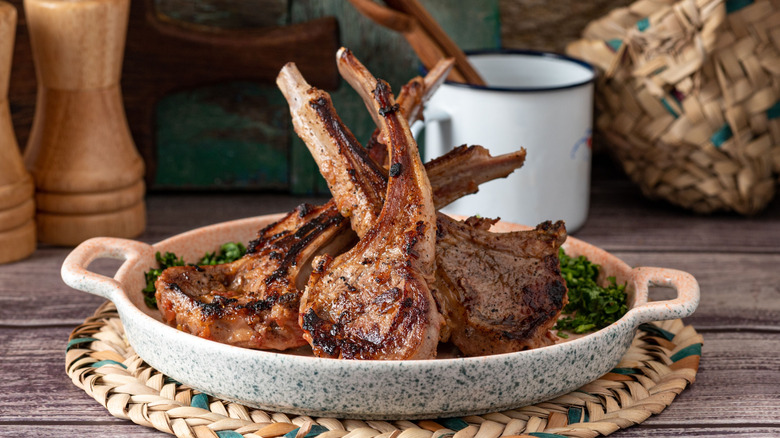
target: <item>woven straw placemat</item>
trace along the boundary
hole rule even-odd
[[[660,413],[695,379],[701,355],[702,337],[693,328],[677,320],[642,325],[629,349],[615,369],[601,378],[570,393],[549,401],[513,410],[476,416],[418,421],[366,421],[294,416],[255,409],[209,396],[179,383],[147,365],[135,353],[125,339],[123,327],[113,303],[107,302],[71,334],[67,347],[66,370],[74,384],[94,398],[114,416],[181,437],[238,438],[272,437],[297,438],[438,438],[449,435],[454,438],[543,437],[593,437],[609,434],[642,422],[652,415]]]

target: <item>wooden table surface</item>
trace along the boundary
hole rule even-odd
[[[758,437],[780,436],[780,196],[764,212],[750,219],[728,214],[701,216],[643,198],[639,192],[604,156],[595,157],[590,216],[585,226],[573,235],[612,252],[632,266],[656,266],[680,269],[696,276],[701,288],[702,302],[694,315],[685,320],[704,336],[702,359],[696,382],[684,391],[665,411],[636,426],[611,435],[617,437],[725,436]],[[159,437],[167,435],[111,416],[103,407],[71,383],[64,370],[65,346],[70,332],[104,301],[100,298],[70,289],[60,279],[59,268],[70,249],[42,246],[25,261],[0,266],[0,436]],[[254,194],[150,194],[147,199],[149,227],[139,240],[152,243],[190,229],[222,221],[287,210],[304,201],[316,202],[320,199]],[[118,264],[103,259],[95,270],[109,274]]]

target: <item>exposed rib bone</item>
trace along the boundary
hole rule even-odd
[[[425,78],[415,77],[402,87],[397,99],[401,111],[407,118],[410,125],[417,121],[422,119],[423,104],[430,98],[445,80],[454,63],[454,58],[448,58],[440,61],[429,71]],[[382,166],[387,167],[388,150],[386,145],[379,141],[380,131],[378,127],[372,134],[366,146],[372,159]]]
[[[383,204],[386,188],[386,173],[376,165],[338,116],[328,93],[310,86],[302,76],[294,64],[287,64],[280,73],[276,82],[289,104],[295,130],[304,141],[318,165],[336,201],[342,215],[350,218],[352,227],[360,237],[375,223]],[[465,195],[477,192],[479,184],[508,175],[523,164],[526,155],[523,150],[492,158],[488,151],[480,146],[462,146],[425,165],[427,172],[434,177],[431,181],[436,209],[440,208]],[[439,184],[440,179],[447,184]]]
[[[316,254],[327,253],[335,256],[357,240],[332,199],[323,206],[303,205],[276,223],[260,231],[248,254],[240,260],[226,265],[197,267],[189,266],[169,268],[157,281],[157,294],[160,311],[165,321],[195,335],[220,342],[251,348],[284,350],[306,344],[297,320],[300,297],[309,275],[311,258]],[[522,164],[522,156],[489,157],[482,147],[461,148],[425,166],[433,176],[434,191],[442,202],[436,203],[439,207],[475,190],[480,182],[503,176]],[[385,171],[377,167],[338,119],[326,93],[319,105],[315,101],[301,107],[312,110],[300,124],[306,132],[313,132],[318,123],[328,142],[338,138],[345,154],[334,157],[342,161],[346,157],[351,158],[351,167],[361,172],[361,193],[366,193],[365,181],[374,181],[380,197],[376,214],[384,203],[386,184]],[[303,97],[310,88],[307,83],[292,81],[303,87],[288,88]],[[340,161],[323,160],[319,168],[328,169]],[[465,175],[463,179],[450,179],[451,174]],[[318,148],[324,155],[334,148]],[[301,136],[310,139],[307,144],[312,145],[312,134]],[[438,185],[438,180],[446,181],[446,185]],[[376,182],[378,174],[382,182]],[[265,278],[274,279],[266,283]]]

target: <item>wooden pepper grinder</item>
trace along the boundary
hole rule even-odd
[[[8,100],[8,92],[17,16],[17,10],[9,3],[0,0],[0,263],[5,263],[25,258],[35,250],[36,245],[35,224],[34,220],[35,208],[33,199],[34,191],[33,180],[24,166],[13,129]]]
[[[38,83],[36,113],[23,160],[35,179],[37,209],[38,239],[43,242],[58,245],[72,246],[94,236],[135,237],[145,229],[144,164],[133,142],[126,119],[119,85],[129,10],[129,0],[25,0],[24,4]]]

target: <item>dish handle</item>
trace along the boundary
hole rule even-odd
[[[648,267],[641,267],[632,269],[632,277],[636,285],[636,295],[635,302],[644,303],[632,308],[629,312],[639,324],[655,321],[675,319],[690,316],[698,306],[700,298],[700,291],[698,283],[691,274],[681,271],[671,269]],[[648,291],[649,285],[674,288],[677,292],[677,298],[670,300],[648,302]]]
[[[88,265],[98,258],[107,258],[125,260],[115,274],[115,278],[121,275],[140,260],[154,258],[153,248],[149,245],[141,242],[126,239],[116,238],[98,237],[86,240],[76,247],[64,260],[61,270],[61,275],[65,283],[72,288],[97,295],[113,301],[116,293],[122,292],[122,285],[113,278],[92,272],[88,270]]]

